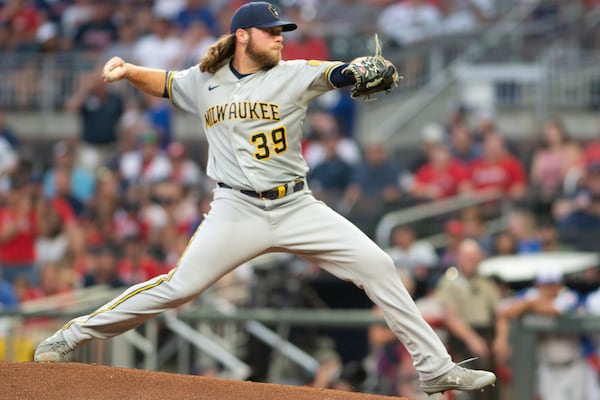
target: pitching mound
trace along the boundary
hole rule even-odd
[[[398,398],[292,386],[247,382],[243,382],[167,373],[75,363],[40,364],[31,362],[22,363],[0,362],[0,398],[4,400],[68,400],[72,399],[103,400],[151,399],[164,400],[172,399],[215,400],[377,400],[389,400]]]

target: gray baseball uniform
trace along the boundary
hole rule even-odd
[[[328,77],[339,63],[297,60],[280,62],[277,66],[242,77],[226,64],[213,75],[200,72],[198,66],[168,75],[167,86],[169,97],[176,106],[200,117],[209,143],[208,175],[219,182],[209,213],[192,238],[176,267],[168,274],[134,286],[92,314],[74,319],[63,328],[65,339],[73,347],[93,338],[109,338],[132,328],[162,311],[182,304],[194,298],[228,272],[254,257],[269,252],[289,252],[316,263],[339,278],[355,282],[380,307],[390,327],[410,352],[422,380],[432,379],[448,371],[454,366],[445,348],[432,329],[422,318],[410,296],[402,284],[390,257],[353,224],[313,197],[304,180],[307,168],[301,154],[302,126],[310,100],[333,88]],[[266,198],[256,193],[270,191]]]

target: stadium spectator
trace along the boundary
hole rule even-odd
[[[114,56],[121,57],[125,59],[132,59],[135,46],[137,39],[137,29],[133,19],[126,19],[121,21],[117,27],[117,37],[115,41],[110,43],[103,54],[98,58],[103,59],[108,59]]]
[[[219,25],[209,5],[207,0],[187,0],[186,5],[178,14],[175,21],[180,29],[184,31],[189,29],[196,21],[199,21],[208,28],[212,35],[217,36],[223,33],[223,29]]]
[[[148,126],[157,131],[160,139],[160,148],[163,150],[167,150],[167,148],[173,139],[173,131],[174,109],[171,104],[167,99],[163,99],[153,96],[143,95],[143,101],[142,108],[144,111],[144,120]]]
[[[539,216],[546,217],[550,216],[552,204],[562,192],[565,179],[569,173],[579,167],[582,161],[582,154],[580,146],[570,139],[561,121],[555,118],[550,118],[543,124],[541,142],[534,152],[529,174],[532,187],[530,191],[534,209]]]
[[[162,17],[158,16],[154,16],[151,32],[140,37],[135,44],[133,51],[133,57],[132,61],[142,66],[153,68],[157,68],[170,70],[179,68],[177,64],[182,45],[182,39],[176,34],[173,22]]]
[[[45,19],[40,25],[36,31],[36,41],[37,51],[41,53],[51,54],[52,53],[59,54],[59,52],[66,50],[63,42],[60,37],[60,32],[58,31],[58,27],[56,23]]]
[[[428,153],[429,157],[428,161],[415,172],[411,189],[411,194],[417,198],[427,201],[450,197],[463,193],[469,189],[469,176],[467,168],[460,162],[452,158],[451,152],[447,145],[443,144],[438,144],[431,147]]]
[[[119,185],[119,178],[118,173],[107,168],[100,168],[97,172],[96,176],[97,182],[95,193],[93,197],[86,203],[86,212],[89,218],[97,221],[103,224],[109,224],[112,226],[113,219],[120,206],[123,202],[120,197],[121,193]]]
[[[430,4],[425,0],[408,0],[397,2],[387,7],[381,11],[377,21],[378,30],[391,39],[393,43],[402,48],[427,40],[439,34],[442,22],[442,17],[440,11],[434,6]],[[404,56],[404,61],[402,66],[400,66],[401,74],[407,82],[414,82],[423,72],[425,62],[422,55],[416,54]]]
[[[484,143],[484,148],[482,157],[472,162],[470,166],[470,179],[472,186],[475,191],[490,191],[498,194],[513,201],[522,200],[527,193],[526,188],[526,177],[524,166],[520,160],[510,154],[507,150],[503,139],[499,135],[495,134],[485,138]]]
[[[459,245],[465,238],[465,226],[458,218],[454,218],[447,221],[444,225],[444,230],[446,237],[443,249],[441,251],[439,265],[443,271],[449,267],[456,265],[457,261],[457,253]]]
[[[187,188],[195,188],[204,192],[212,190],[214,183],[209,181],[209,178],[202,172],[197,163],[189,157],[185,144],[178,141],[174,141],[169,144],[166,151],[172,166],[171,173],[168,180]]]
[[[316,98],[312,105],[315,111],[325,113],[334,117],[337,122],[338,128],[342,136],[346,138],[353,139],[355,136],[355,131],[357,111],[357,104],[355,100],[351,98],[349,88],[342,88],[334,91],[330,91]]]
[[[489,253],[491,248],[491,239],[488,233],[483,212],[484,210],[476,206],[464,208],[460,213],[460,221],[464,228],[464,234],[466,238],[472,239],[478,242],[486,254]]]
[[[21,0],[7,0],[0,10],[0,23],[6,27],[6,39],[5,46],[7,50],[18,52],[26,52],[35,50],[35,35],[41,20],[41,13],[31,1]]]
[[[62,14],[60,21],[61,30],[66,39],[72,42],[76,33],[84,23],[86,23],[92,19],[94,11],[93,2],[92,0],[74,0],[67,4]]]
[[[120,160],[119,168],[122,179],[126,185],[135,184],[149,184],[164,180],[168,178],[172,171],[172,166],[170,160],[160,148],[160,138],[158,132],[152,129],[144,131],[140,138],[140,148],[136,150],[123,154]]]
[[[193,22],[189,28],[182,34],[182,38],[180,50],[174,62],[179,68],[184,69],[192,66],[198,63],[207,51],[209,46],[217,40],[213,35],[208,27],[202,21],[198,20]],[[286,42],[286,48],[288,45],[286,40]]]
[[[112,222],[112,230],[117,240],[121,241],[130,236],[145,236],[147,229],[143,223],[140,216],[141,208],[139,200],[132,199],[128,199],[119,203],[117,210],[114,212]]]
[[[18,303],[18,298],[15,290],[13,285],[8,282],[3,280],[0,277],[0,311],[4,309],[11,309],[17,307]]]
[[[441,31],[445,34],[454,34],[472,31],[491,21],[495,18],[495,5],[493,0],[447,0],[439,2],[443,16],[443,22]]]
[[[585,168],[585,173],[583,179],[583,192],[574,203],[574,209],[564,217],[559,219],[557,223],[560,241],[573,246],[577,249],[583,251],[596,251],[600,242],[600,162],[596,161],[591,161]]]
[[[471,111],[473,128],[470,130],[472,138],[479,147],[479,151],[481,151],[481,144],[488,135],[496,134],[498,132],[497,125],[497,118],[496,113],[493,108],[487,107],[481,107]],[[512,143],[508,143],[509,149],[512,153]]]
[[[589,371],[585,388],[586,399],[590,399],[600,398],[600,381],[598,377],[600,373],[600,362],[598,352],[600,349],[600,336],[596,333],[592,333],[582,338],[583,346],[583,354],[587,361]],[[582,305],[582,311],[591,316],[597,317],[600,316],[600,288],[596,287],[583,298]]]
[[[535,279],[535,287],[527,289],[511,298],[503,300],[498,306],[496,328],[496,336],[493,347],[498,363],[506,364],[511,354],[509,328],[509,322],[529,313],[553,317],[575,311],[579,301],[577,293],[569,289],[564,285],[562,271],[555,265],[540,266]],[[536,388],[540,397],[545,400],[560,400],[564,399],[585,400],[584,391],[586,386],[587,366],[583,356],[582,347],[579,336],[571,334],[557,334],[553,333],[542,338],[538,345],[538,367]]]
[[[566,244],[559,240],[559,232],[556,223],[551,219],[547,218],[540,221],[537,227],[537,235],[541,243],[543,252],[549,252],[572,251],[573,247]]]
[[[163,267],[156,258],[146,253],[146,248],[142,239],[138,236],[131,236],[124,239],[123,256],[118,263],[118,275],[120,279],[128,285],[146,281],[164,272]]]
[[[35,244],[36,263],[39,265],[46,263],[58,263],[66,258],[69,244],[69,238],[62,217],[50,201],[41,201],[39,207],[41,207],[38,223],[38,233],[36,237]]]
[[[311,21],[304,18],[300,4],[296,3],[286,9],[286,15],[290,21],[296,21],[298,28],[290,33],[286,38],[282,54],[284,60],[304,59],[307,60],[330,60],[330,51],[327,43],[320,33],[319,28],[314,20]]]
[[[66,111],[78,115],[81,124],[79,135],[80,140],[77,164],[91,171],[104,164],[109,153],[117,142],[118,124],[123,113],[124,107],[121,95],[108,90],[108,83],[103,81],[99,70],[95,69],[83,75],[76,90],[65,104]]]
[[[126,286],[126,284],[118,275],[118,250],[114,245],[107,244],[103,245],[89,247],[87,253],[88,255],[84,273],[81,284],[83,287],[87,287],[97,285],[106,285],[112,288],[116,288]]]
[[[192,187],[182,185],[170,180],[169,180],[152,185],[152,200],[163,208],[166,213],[167,219],[166,227],[171,226],[176,234],[186,234],[191,228],[198,215],[197,205],[197,195]]]
[[[537,228],[536,219],[534,214],[525,209],[517,209],[511,211],[507,218],[508,232],[516,239],[516,251],[518,254],[529,253],[536,253],[542,251],[542,243],[537,234]]]
[[[69,293],[73,289],[69,270],[61,267],[59,264],[49,262],[40,265],[39,272],[39,279],[37,279],[38,284],[33,286],[28,295],[29,296],[28,300],[38,299],[55,295]]]
[[[10,176],[12,172],[16,169],[19,159],[18,154],[13,148],[10,144],[5,138],[0,136],[0,194],[3,192],[8,190],[10,185]]]
[[[450,130],[449,134],[452,157],[468,166],[473,162],[481,157],[483,153],[481,145],[476,142],[475,139],[469,130],[466,124],[459,122],[450,125]]]
[[[320,145],[324,153],[324,159],[319,162],[309,171],[308,178],[309,184],[316,197],[325,202],[332,207],[336,208],[349,184],[352,172],[352,166],[341,158],[338,152],[339,143],[342,139],[338,133],[334,131],[333,132],[323,133],[320,139]]]
[[[412,154],[414,158],[410,164],[409,170],[413,173],[428,162],[431,156],[430,153],[432,149],[439,145],[445,144],[447,142],[446,134],[442,125],[434,122],[429,122],[422,127],[420,132],[421,144],[417,155]]]
[[[360,148],[356,142],[352,139],[343,135],[335,117],[329,113],[316,111],[309,114],[310,129],[307,140],[303,142],[303,156],[310,169],[325,159],[325,150],[321,141],[330,135],[339,136],[340,138],[337,142],[337,151],[340,158],[351,165],[357,165],[361,159]]]
[[[376,223],[380,216],[391,209],[398,207],[403,197],[403,193],[399,183],[402,170],[399,164],[389,157],[387,147],[382,143],[374,142],[367,145],[365,149],[365,159],[354,168],[350,184],[345,192],[343,202],[340,206],[344,213],[348,213],[363,231],[370,235],[374,232]]]
[[[517,254],[517,240],[515,236],[508,230],[503,230],[493,235],[491,239],[491,247],[490,256],[505,256]]]
[[[179,13],[185,9],[188,0],[154,0],[153,3],[152,10],[155,15],[159,15],[167,19],[172,20],[176,18]]]
[[[110,45],[116,41],[118,36],[117,29],[112,20],[113,16],[114,6],[109,2],[94,2],[92,6],[92,11],[89,19],[81,24],[74,33],[73,42],[74,49],[91,53],[97,55],[106,50]]]
[[[37,234],[37,228],[38,214],[28,182],[18,179],[13,179],[9,190],[4,194],[4,202],[0,206],[0,270],[5,281],[12,283],[18,275],[22,275],[32,283],[37,282],[37,273],[35,263],[35,241]]]
[[[440,280],[437,287],[437,294],[444,307],[445,325],[450,333],[449,350],[455,359],[465,359],[475,356],[479,358],[474,363],[480,368],[494,369],[494,363],[491,350],[495,329],[495,310],[500,300],[501,295],[498,286],[490,279],[479,274],[479,267],[484,257],[483,249],[477,242],[471,239],[465,239],[458,247],[456,268],[450,268]],[[484,399],[495,398],[496,394],[495,389],[476,394],[476,399]]]
[[[440,29],[442,22],[442,15],[438,9],[424,0],[407,0],[405,1],[399,1],[387,7],[381,11],[378,21],[378,26],[379,30],[395,41],[399,46],[406,46],[432,37],[440,33]]]
[[[430,280],[433,276],[432,269],[438,267],[439,259],[434,247],[428,242],[424,240],[417,240],[417,233],[415,229],[412,225],[400,225],[393,229],[391,235],[391,247],[385,250],[391,257],[396,267],[400,270],[408,273],[412,280],[414,285],[414,298],[421,298],[427,294],[427,289],[430,285]]]
[[[43,188],[44,196],[51,199],[57,197],[57,173],[68,173],[69,188],[60,188],[73,197],[73,201],[77,202],[79,207],[88,202],[93,196],[95,192],[96,180],[94,175],[87,169],[80,167],[76,164],[76,144],[67,140],[61,140],[54,144],[52,150],[52,164],[46,171],[43,178]],[[62,177],[59,183],[67,183],[63,180],[68,177]]]

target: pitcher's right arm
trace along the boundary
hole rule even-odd
[[[145,93],[158,97],[163,97],[165,94],[167,71],[163,70],[144,67],[128,63],[119,57],[114,57],[106,62],[102,70],[102,76],[106,82],[112,82],[124,79],[128,81],[134,86]]]

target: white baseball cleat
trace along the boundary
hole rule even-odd
[[[450,371],[436,378],[421,382],[421,388],[425,393],[430,394],[444,392],[450,390],[466,391],[467,392],[481,389],[490,385],[494,385],[496,378],[495,374],[489,371],[475,370],[464,368],[459,365],[455,365]]]
[[[72,351],[65,339],[62,331],[58,331],[53,335],[41,342],[36,348],[34,356],[34,362],[59,362],[64,361],[65,355]]]

